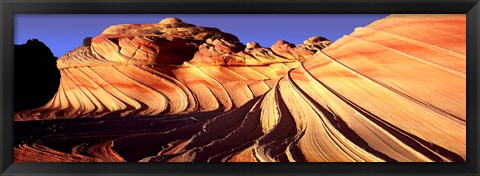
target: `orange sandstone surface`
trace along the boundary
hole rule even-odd
[[[297,45],[281,40],[270,47],[262,47],[257,42],[240,43],[237,37],[214,28],[194,26],[175,18],[167,18],[156,24],[127,24],[111,26],[93,39],[91,46],[81,46],[61,57],[57,62],[62,78],[57,94],[44,107],[15,113],[15,161],[52,162],[281,162],[394,162],[464,162],[466,158],[466,44],[465,15],[391,15],[366,26],[356,28],[353,33],[344,36],[333,43],[322,37],[312,37]]]

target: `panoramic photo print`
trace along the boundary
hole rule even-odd
[[[14,162],[466,162],[466,14],[315,14],[308,15],[222,14],[16,14],[15,19],[14,77]]]

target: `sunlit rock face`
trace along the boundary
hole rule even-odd
[[[15,130],[23,130],[25,134],[16,138],[18,145],[15,149],[15,161],[75,161],[206,162],[275,162],[280,161],[336,162],[431,161],[466,161],[466,44],[465,15],[392,15],[362,27],[332,43],[321,37],[312,37],[297,45],[281,40],[267,49],[254,42],[242,45],[235,36],[210,28],[200,28],[172,18],[153,25],[124,25],[112,26],[93,39],[92,46],[78,48],[61,58],[57,63],[62,75],[59,91],[48,104],[41,108],[16,113],[15,119],[24,125]],[[37,125],[55,130],[38,132],[30,128]],[[31,121],[31,120],[74,118],[69,121]],[[34,133],[43,143],[27,138]],[[67,142],[70,150],[58,148]],[[118,40],[110,41],[111,36],[117,36]],[[156,28],[163,33],[152,34]],[[187,51],[178,54],[178,49]],[[59,142],[52,134],[58,135]],[[47,140],[41,136],[50,136]]]
[[[131,24],[115,25],[108,28],[100,35],[93,38],[90,46],[82,46],[75,49],[63,56],[57,61],[57,65],[62,75],[58,92],[48,104],[40,108],[17,113],[15,117],[16,121],[93,117],[119,116],[124,117],[184,114],[219,110],[226,111],[239,107],[248,101],[267,92],[287,71],[298,66],[300,62],[313,55],[315,50],[308,49],[318,46],[325,47],[328,40],[316,40],[301,46],[278,44],[286,41],[280,41],[271,48],[263,48],[259,46],[247,48],[234,35],[223,32],[215,28],[200,27],[183,22],[179,19],[173,18],[163,19],[159,24]]]

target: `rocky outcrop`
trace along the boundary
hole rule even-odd
[[[227,111],[239,107],[248,101],[265,93],[289,70],[298,66],[300,61],[313,55],[313,51],[300,47],[289,48],[272,46],[272,49],[259,47],[247,48],[234,36],[214,28],[199,27],[174,18],[167,18],[156,24],[137,25],[133,24],[116,25],[108,28],[100,35],[93,38],[90,46],[82,46],[75,49],[63,56],[57,61],[57,65],[62,75],[58,92],[49,103],[40,108],[16,113],[15,117],[16,121],[92,117],[119,116],[123,117],[140,116],[171,115],[220,110]],[[290,56],[281,56],[289,53],[294,54],[296,58]],[[312,47],[319,41],[309,43]],[[301,52],[306,53],[300,57]]]
[[[231,42],[239,42],[238,38],[230,34],[222,32],[217,29],[200,27],[180,21],[179,19],[169,18],[163,20],[158,24],[128,24],[112,26],[104,30],[102,34],[93,38],[90,49],[91,55],[87,57],[81,56],[85,59],[79,59],[75,56],[82,52],[81,48],[71,52],[61,59],[58,63],[59,68],[82,66],[90,66],[106,64],[119,64],[166,65],[181,65],[183,62],[191,60],[199,45],[203,43],[208,39],[213,37]]]
[[[47,103],[57,91],[58,85],[59,87],[60,74],[55,65],[56,65],[57,58],[52,53],[50,49],[42,42],[36,39],[32,39],[23,44],[14,46],[14,55],[15,59],[14,74],[14,111],[26,110],[41,107]]]
[[[466,130],[465,15],[392,15],[354,31],[331,44],[320,37],[313,37],[298,46],[284,41],[277,42],[270,48],[264,48],[254,43],[249,43],[244,47],[231,39],[206,39],[199,46],[192,59],[180,65],[145,64],[141,62],[125,64],[117,63],[105,66],[72,67],[62,68],[62,83],[55,98],[43,108],[17,113],[17,120],[28,120],[71,117],[76,119],[62,120],[17,122],[15,129],[20,132],[16,139],[16,161],[91,161],[93,157],[100,161],[178,162],[208,161],[235,162],[276,162],[280,161],[299,162],[388,162],[393,161],[412,162],[464,162],[466,158]],[[54,149],[66,140],[76,150]],[[131,118],[121,118],[77,119],[90,116],[97,117],[122,116]],[[179,25],[179,20],[169,19],[165,21]],[[44,141],[43,145],[33,141]]]
[[[198,50],[195,54],[193,58],[189,63],[196,65],[246,65],[245,57],[238,53],[244,49],[243,44],[239,43],[234,43],[226,41],[222,39],[207,39],[206,42],[199,46]]]

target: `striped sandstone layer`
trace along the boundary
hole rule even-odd
[[[197,27],[174,18],[168,18],[157,24],[133,25],[128,24],[109,27],[100,35],[94,38],[90,47],[81,46],[63,56],[56,62],[61,74],[60,86],[57,93],[49,103],[40,108],[17,113],[15,117],[16,121],[29,120],[39,120],[65,118],[99,117],[110,116],[132,116],[143,115],[147,116],[181,114],[219,110],[227,111],[239,107],[248,101],[263,94],[273,86],[278,78],[282,77],[287,71],[298,66],[300,62],[313,55],[316,50],[323,48],[331,42],[321,37],[313,37],[305,41],[306,44],[296,46],[285,41],[279,41],[270,48],[263,48],[253,42],[245,46],[234,36],[214,28]]]

